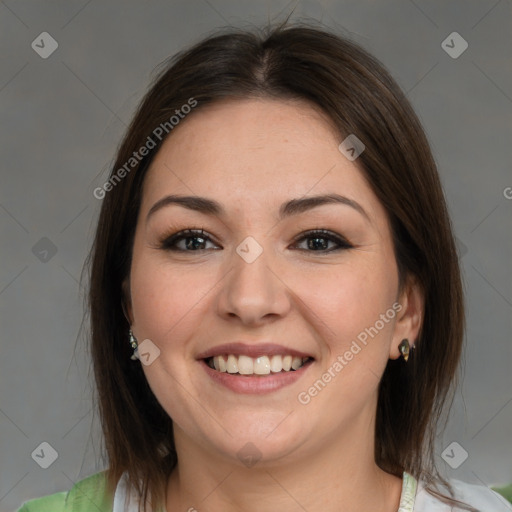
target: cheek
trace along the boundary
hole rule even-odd
[[[141,266],[136,265],[132,268],[131,281],[131,292],[134,317],[134,327],[139,332],[139,336],[148,337],[155,340],[161,338],[161,333],[166,327],[170,328],[170,323],[176,312],[175,307],[176,294],[172,291],[175,287],[173,281],[169,282],[168,279],[164,281],[160,272],[154,266],[146,265],[141,260]]]
[[[331,327],[335,334],[340,334],[341,340],[346,336],[342,334],[353,333],[354,328],[364,328],[374,324],[377,319],[391,307],[396,297],[397,287],[397,280],[393,272],[388,268],[374,261],[370,268],[365,265],[353,265],[335,269],[331,268],[323,274],[305,276],[301,285],[303,296],[313,308],[318,317],[324,321],[327,327]]]
[[[144,337],[153,338],[161,343],[166,343],[166,339],[170,336],[177,340],[175,331],[183,330],[183,326],[187,324],[187,317],[193,317],[195,308],[201,308],[201,301],[205,298],[207,290],[211,288],[205,278],[204,273],[196,269],[186,270],[173,268],[169,265],[143,256],[139,260],[134,259],[132,267],[130,283],[133,309],[135,322],[133,327],[138,329]]]
[[[207,276],[196,268],[188,271],[174,268],[143,254],[133,261],[130,281],[133,311],[135,320],[133,327],[139,340],[148,338],[157,345],[160,351],[159,356],[149,365],[144,365],[143,370],[149,385],[159,402],[176,423],[191,432],[198,428],[191,418],[203,417],[204,410],[197,406],[198,400],[190,400],[190,396],[199,396],[198,390],[193,389],[194,368],[183,362],[190,359],[190,343],[197,335],[200,318],[204,313],[208,296],[207,291],[212,288],[216,279],[206,282]]]
[[[395,323],[396,312],[393,308],[396,298],[396,291],[397,282],[391,269],[375,262],[370,268],[363,265],[338,272],[333,272],[322,281],[322,286],[315,293],[305,291],[316,318],[315,325],[324,344],[325,356],[321,362],[321,378],[327,385],[324,392],[322,385],[318,386],[315,379],[309,383],[312,387],[303,390],[315,401],[314,407],[322,411],[329,409],[328,413],[323,412],[334,427],[339,420],[339,414],[349,416],[369,403],[376,392],[380,378],[389,359],[389,350]]]

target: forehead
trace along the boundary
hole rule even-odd
[[[189,152],[188,159],[193,160],[195,156],[202,156],[201,147],[220,158],[223,154],[228,159],[230,154],[245,152],[263,154],[266,150],[270,151],[277,146],[294,146],[294,151],[309,151],[318,145],[339,144],[335,126],[328,116],[312,104],[297,100],[257,99],[230,99],[215,102],[203,107],[199,106],[174,129],[164,143],[159,153],[163,157],[169,150],[173,154]]]
[[[358,200],[366,202],[367,209],[378,214],[379,205],[356,161],[350,162],[338,149],[342,137],[328,116],[319,109],[303,101],[263,99],[221,101],[197,109],[180,123],[167,138],[152,163],[145,179],[143,202],[143,208],[148,209],[154,202],[167,193],[207,195],[234,203],[239,202],[245,204],[250,200],[255,207],[295,197],[328,193],[340,193],[346,196],[357,196]]]

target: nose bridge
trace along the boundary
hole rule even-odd
[[[264,248],[253,236],[247,236],[234,250],[229,259],[231,270],[227,275],[221,294],[221,298],[219,302],[220,314],[231,316],[235,315],[245,322],[257,322],[270,314],[279,315],[284,314],[289,306],[284,284],[276,277],[275,260],[272,250],[267,243]]]

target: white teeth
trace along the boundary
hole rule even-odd
[[[227,364],[223,357],[218,357],[218,358],[214,358],[214,361],[217,359],[219,363],[219,371],[224,372],[228,371],[227,370]]]
[[[301,365],[302,367],[302,358],[298,357],[294,357],[292,361],[292,365],[291,365],[294,370],[297,370]]]
[[[236,356],[232,355],[229,355],[227,360],[226,367],[226,371],[229,373],[238,373],[238,365]]]
[[[275,373],[279,372],[283,369],[282,362],[282,356],[278,355],[273,355],[270,361],[270,370]]]
[[[209,366],[220,372],[226,372],[232,374],[238,373],[242,375],[268,375],[272,373],[278,373],[282,371],[288,372],[291,370],[297,370],[305,364],[309,359],[309,357],[294,357],[291,355],[280,356],[282,355],[264,356],[254,358],[244,355],[235,355],[231,354],[227,356],[215,356],[209,360]]]
[[[253,370],[255,374],[261,375],[265,375],[270,374],[270,362],[268,357],[266,356],[262,356],[257,358],[254,360],[254,365]]]
[[[238,372],[243,375],[249,375],[254,373],[253,368],[254,367],[253,360],[252,358],[244,355],[240,355],[238,358]]]

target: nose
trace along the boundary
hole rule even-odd
[[[217,306],[219,315],[227,319],[237,319],[241,323],[247,325],[261,325],[274,320],[287,314],[291,305],[289,289],[280,277],[274,261],[270,256],[270,249],[265,249],[254,260],[250,257],[246,257],[243,252],[243,247],[238,246],[239,252],[233,250],[229,264],[231,268],[226,274],[219,293]],[[255,250],[252,245],[251,251]]]

